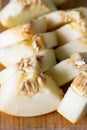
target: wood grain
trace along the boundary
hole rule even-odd
[[[87,128],[87,115],[76,123],[76,124],[73,125],[73,124],[69,122],[56,112],[55,112],[41,116],[29,118],[27,116],[26,118],[18,117],[10,116],[6,114],[2,113],[0,113],[0,130],[25,130],[29,129],[34,130],[45,130],[43,129],[50,130],[48,129],[53,130],[59,130],[57,129],[62,130],[86,130]],[[68,0],[68,2],[59,7],[59,8],[63,9],[75,7],[82,6],[82,5],[87,6],[87,0]],[[0,0],[0,8],[6,4],[7,2],[7,0]],[[0,26],[0,31],[3,31],[4,29],[4,28]]]

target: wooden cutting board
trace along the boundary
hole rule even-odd
[[[66,130],[67,128],[71,130],[71,129],[76,130],[74,129],[79,130],[86,130],[87,128],[87,115],[83,118],[80,120],[75,124],[74,125],[65,119],[59,114],[56,112],[54,112],[52,113],[41,116],[29,118],[16,117],[10,116],[6,114],[2,113],[0,113],[0,130],[27,130],[27,128],[34,130],[37,128],[38,128],[39,130],[44,129],[50,130],[48,129],[55,130],[53,129],[58,130],[59,127],[59,130]],[[60,6],[59,8],[63,9],[75,7],[80,6],[87,6],[87,0],[68,0],[68,2]],[[6,2],[7,4],[7,0],[0,0],[0,7],[2,7]],[[0,31],[3,31],[4,29],[4,28],[0,26]]]

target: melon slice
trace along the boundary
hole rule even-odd
[[[0,50],[0,62],[6,67],[10,65],[14,64],[18,62],[23,58],[26,58],[34,56],[34,58],[36,54],[37,56],[39,55],[43,57],[42,59],[44,59],[44,56],[47,63],[47,61],[49,62],[48,65],[48,67],[50,63],[50,65],[54,64],[54,65],[56,64],[56,60],[55,56],[54,51],[53,49],[47,49],[47,50],[45,49],[38,52],[36,51],[35,50],[31,45],[32,44],[27,43],[29,44],[24,43],[18,44],[5,48],[1,49]],[[43,63],[43,60],[42,61]]]
[[[9,28],[17,25],[21,23],[25,23],[24,22],[29,20],[32,19],[36,18],[40,16],[48,13],[52,11],[57,10],[57,9],[53,1],[51,0],[52,1],[48,0],[31,0],[33,1],[27,0],[28,1],[22,0],[12,0],[1,10],[0,15],[0,20],[3,26],[8,27],[9,27]]]
[[[62,46],[58,47],[55,51],[55,52],[57,59],[62,60],[69,58],[72,54],[82,52],[87,52],[87,37],[82,37],[76,40],[74,40]]]
[[[18,116],[36,116],[48,113],[56,110],[63,96],[63,94],[61,90],[56,84],[54,80],[49,76],[42,72],[38,67],[36,63],[36,67],[34,64],[30,65],[28,61],[27,63],[27,60],[25,60],[19,63],[14,67],[14,71],[13,75],[9,76],[11,69],[10,67],[10,72],[8,68],[6,73],[5,71],[6,76],[5,74],[6,77],[11,76],[7,80],[5,78],[4,80],[5,82],[2,81],[2,84],[0,90],[0,97],[1,95],[0,102],[0,109],[1,111],[11,115]]]
[[[38,29],[38,25],[36,23],[35,27],[33,24],[33,27],[28,23],[20,25],[11,29],[9,29],[1,33],[0,34],[0,48],[2,48],[10,46],[24,41],[25,42],[30,41],[34,39],[39,37],[48,48],[54,47],[58,45],[58,39],[55,31],[47,32],[45,32],[46,28],[45,28],[46,26],[47,25],[40,21],[38,21],[42,23],[41,26],[43,27]]]
[[[85,72],[81,72],[74,80],[69,88],[66,93],[57,110],[58,110],[58,112],[71,122],[74,123],[75,123],[87,113],[87,90],[86,86],[87,88],[86,84],[87,78],[87,73]]]
[[[63,26],[56,30],[57,36],[59,39],[59,44],[60,46],[72,41],[73,40],[80,38],[87,34],[87,26],[85,21],[83,20],[78,20],[80,21],[69,23],[71,24],[67,24]]]
[[[56,65],[52,67],[52,68],[47,71],[47,74],[51,76],[52,76],[52,78],[56,81],[57,85],[62,86],[68,83],[74,79],[72,78],[76,78],[75,77],[79,72],[77,68],[75,67],[70,58],[67,59],[62,61]]]
[[[50,69],[47,71],[47,75],[48,74],[53,77],[53,78],[59,86],[65,85],[66,84],[73,80],[78,74],[79,72],[87,69],[87,52],[83,52],[85,53],[76,53],[72,55],[71,56],[71,57],[58,63],[58,64],[54,66]]]

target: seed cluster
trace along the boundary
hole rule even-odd
[[[71,60],[75,66],[75,67],[81,71],[82,70],[87,70],[87,58],[85,58],[85,53],[76,53],[71,56]]]
[[[34,96],[40,92],[44,91],[43,90],[43,88],[45,88],[46,79],[44,75],[42,74],[38,76],[33,80],[35,81],[30,81],[29,79],[24,82],[20,85],[20,93],[23,95],[27,95],[31,97],[32,96]]]
[[[31,96],[35,95],[42,90],[42,89],[45,85],[46,81],[46,79],[43,73],[40,73],[40,69],[38,69],[42,67],[40,66],[42,61],[42,57],[40,56],[36,56],[34,60],[33,58],[35,57],[28,58],[26,59],[22,59],[21,61],[18,65],[18,70],[24,72],[22,73],[26,73],[27,77],[26,78],[27,80],[23,82],[20,86],[20,91],[23,95],[27,95]],[[35,65],[35,61],[36,59],[36,63]]]
[[[75,90],[76,93],[82,96],[83,96],[87,97],[87,72],[83,71],[74,79],[74,80],[71,85],[71,87],[74,91]]]

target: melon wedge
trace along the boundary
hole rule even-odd
[[[17,44],[6,48],[0,49],[0,62],[6,67],[10,65],[14,64],[18,62],[23,58],[28,58],[34,56],[35,58],[35,54],[36,55],[41,57],[42,56],[42,62],[44,62],[43,60],[47,60],[45,61],[48,62],[47,66],[45,64],[45,68],[46,67],[50,65],[51,65],[51,67],[56,64],[56,60],[55,56],[54,51],[53,49],[47,49],[47,50],[45,49],[39,52],[36,52],[34,48],[30,45],[23,43],[19,44]]]
[[[12,0],[1,10],[0,15],[0,21],[3,26],[8,27],[9,27],[9,28],[17,25],[21,23],[25,23],[24,22],[29,20],[32,19],[36,18],[40,16],[48,13],[52,11],[57,10],[57,9],[53,1],[51,0],[52,1],[48,0],[49,1],[45,0],[46,1],[42,0],[34,0],[30,1],[30,0],[29,1],[19,0]]]
[[[59,47],[55,50],[56,58],[60,60],[63,60],[69,58],[72,54],[82,52],[87,52],[87,37],[81,37],[81,38],[74,40],[64,45]]]
[[[73,40],[80,38],[87,34],[87,26],[85,21],[83,20],[78,20],[80,21],[69,23],[71,24],[67,24],[63,26],[56,30],[57,36],[59,39],[59,44],[60,46],[72,41]]]
[[[35,68],[32,64],[32,66],[25,65],[25,62],[23,66],[19,64],[14,68],[15,73],[12,73],[14,74],[10,76],[9,74],[9,72],[12,70],[7,69],[8,74],[7,72],[6,74],[8,75],[5,75],[6,77],[11,76],[9,78],[8,80],[4,79],[5,82],[3,84],[3,81],[1,86],[0,93],[0,97],[1,95],[0,102],[0,109],[1,111],[11,115],[18,116],[28,117],[29,116],[36,116],[45,114],[56,110],[62,98],[63,94],[61,90],[56,84],[54,80],[49,76],[45,74],[41,73],[43,72],[40,73],[39,69]]]
[[[48,75],[52,76],[52,77],[56,82],[58,86],[62,86],[68,83],[74,79],[72,78],[76,78],[74,77],[80,72],[78,70],[72,62],[73,61],[69,58],[67,59],[62,61],[54,66],[46,72]]]
[[[58,46],[58,39],[55,31],[45,32],[46,28],[46,24],[45,24],[40,20],[39,22],[43,23],[41,24],[40,24],[42,28],[39,27],[39,30],[38,27],[37,23],[34,27],[34,24],[33,27],[28,23],[17,26],[11,29],[9,29],[1,33],[0,34],[0,48],[2,48],[10,46],[24,41],[24,42],[33,41],[31,40],[38,38],[38,36],[40,40],[41,39],[43,43],[41,44],[44,44],[48,47],[46,48],[50,48],[53,47]]]
[[[87,111],[87,93],[86,84],[85,84],[87,80],[87,73],[85,72],[81,72],[74,80],[69,88],[66,93],[57,110],[58,110],[58,112],[68,120],[73,123],[75,123],[81,118],[85,115],[86,115]]]

